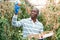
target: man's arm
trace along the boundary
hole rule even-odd
[[[14,14],[13,18],[12,19],[12,25],[18,27],[19,27],[23,25],[23,19],[19,21],[17,21],[17,15]]]
[[[18,12],[20,7],[20,4],[19,6],[17,2],[14,7],[15,14],[14,15],[12,19],[12,25],[18,27],[22,26],[22,22],[24,21],[20,20],[22,21],[17,21]]]
[[[16,1],[14,8],[15,13],[12,19],[12,25],[14,26],[18,26],[16,27],[22,26],[23,22],[23,20],[19,21],[17,21],[18,12],[21,4],[20,4],[17,2]],[[27,7],[27,5],[25,5],[26,9],[28,12],[29,13],[30,13],[30,9],[31,8]]]

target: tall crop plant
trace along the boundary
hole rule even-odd
[[[12,22],[12,18],[14,14],[14,3],[6,2],[0,2],[0,40],[23,40],[22,35],[22,31],[23,31],[22,27],[17,28],[19,27],[13,27],[11,23]],[[59,33],[60,29],[60,4],[54,5],[56,4],[50,3],[48,4],[50,5],[46,5],[46,7],[41,10],[41,14],[38,16],[38,20],[43,23],[44,27],[44,31],[48,31],[53,30],[55,34],[54,36],[53,34],[53,36],[46,39],[44,40],[60,40],[60,31]],[[21,8],[19,11],[18,16],[18,20],[20,20],[24,18],[28,18],[29,16],[29,15],[26,10],[26,8],[22,3]]]

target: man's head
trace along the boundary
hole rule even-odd
[[[31,11],[30,17],[31,15],[32,18],[36,18],[38,16],[39,12],[40,11],[36,8],[33,8]]]

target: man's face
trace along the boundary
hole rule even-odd
[[[35,9],[32,9],[31,12],[30,16],[34,18],[35,17],[37,17],[38,13],[39,12]]]

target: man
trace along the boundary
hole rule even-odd
[[[23,26],[23,38],[29,37],[27,36],[33,34],[38,34],[42,32],[43,32],[43,24],[38,21],[37,19],[38,13],[39,15],[39,10],[37,8],[33,8],[30,13],[30,16],[32,17],[25,19],[21,19],[23,20],[17,21],[18,12],[20,7],[20,5],[19,7],[16,3],[15,8],[15,13],[12,19],[12,25],[18,27]],[[42,38],[41,40],[43,40]]]

